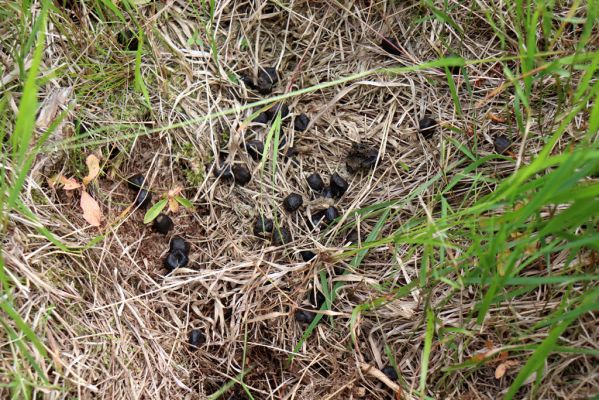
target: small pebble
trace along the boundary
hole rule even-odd
[[[251,172],[245,164],[235,164],[231,169],[236,185],[244,186],[251,181]]]
[[[258,160],[262,157],[264,150],[264,143],[258,140],[250,140],[245,144],[245,148],[247,152],[250,156],[253,159],[257,161]]]
[[[127,182],[128,186],[131,190],[139,191],[143,186],[145,182],[145,180],[144,175],[140,174],[136,174],[128,178]]]
[[[167,215],[163,213],[161,213],[154,219],[153,224],[153,229],[158,232],[165,235],[174,227],[174,224],[171,218]]]
[[[342,197],[345,194],[349,187],[349,185],[346,180],[342,178],[339,174],[335,172],[330,178],[329,186],[331,191],[332,196],[337,199]]]
[[[303,200],[302,196],[296,193],[293,193],[289,195],[283,200],[283,205],[284,209],[288,212],[293,212],[298,210],[303,204]]]
[[[326,223],[329,224],[339,217],[339,212],[336,207],[332,206],[328,208],[327,208],[324,213]]]
[[[313,191],[317,192],[321,192],[324,188],[325,185],[323,180],[319,174],[318,173],[314,173],[309,176],[308,175],[307,181],[309,186]]]
[[[263,237],[273,232],[274,226],[273,220],[262,216],[261,216],[256,219],[254,224],[253,231],[254,235],[258,237]]]
[[[172,252],[176,251],[180,251],[186,254],[188,254],[190,250],[190,246],[188,242],[183,238],[180,236],[175,236],[171,239],[169,249]]]
[[[137,194],[134,201],[135,206],[139,208],[146,208],[150,203],[152,199],[152,193],[145,189],[141,189]]]
[[[398,380],[398,376],[397,373],[393,367],[394,366],[388,366],[384,367],[381,371],[382,372],[392,381],[396,381]]]
[[[503,135],[498,135],[494,140],[494,147],[495,151],[499,154],[503,154],[510,148],[511,144],[511,140],[507,137]]]
[[[426,116],[420,120],[419,123],[419,130],[421,134],[425,139],[429,139],[432,138],[438,124],[437,121],[430,117]]]
[[[257,81],[255,86],[260,94],[268,94],[272,92],[273,87],[277,84],[279,80],[278,75],[276,69],[271,67],[265,68],[259,68]]]
[[[298,309],[295,313],[295,320],[298,322],[302,323],[306,323],[308,324],[312,322],[316,316],[315,312],[305,310]]]
[[[177,268],[181,267],[185,267],[188,263],[189,259],[187,254],[182,251],[177,249],[172,251],[168,253],[164,261],[164,265],[167,269],[171,271]]]
[[[375,148],[366,145],[362,143],[353,143],[351,150],[347,153],[346,164],[347,170],[351,173],[355,173],[362,170],[367,170],[375,167],[378,156],[378,150]]]
[[[189,334],[189,346],[190,350],[197,350],[201,345],[205,343],[205,337],[201,330],[199,329],[192,329]]]
[[[273,233],[272,240],[274,245],[279,246],[281,246],[289,243],[293,240],[292,237],[291,233],[288,228],[284,227],[279,227],[281,228],[274,228]]]
[[[398,41],[394,38],[390,37],[384,37],[381,42],[381,48],[387,52],[394,55],[398,55],[398,56],[402,54]]]
[[[303,113],[295,117],[294,122],[294,130],[302,132],[306,130],[310,121],[309,117],[305,114]]]
[[[317,255],[313,252],[308,250],[303,250],[305,251],[300,251],[300,254],[304,262],[308,262],[315,258],[316,256]]]

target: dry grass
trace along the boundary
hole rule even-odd
[[[477,292],[466,288],[457,294],[441,283],[412,291],[408,296],[362,314],[354,327],[349,323],[353,309],[420,277],[422,247],[386,245],[370,252],[357,269],[338,277],[333,268],[348,265],[350,258],[341,259],[347,227],[342,223],[324,232],[310,232],[303,220],[309,209],[290,216],[279,205],[287,193],[298,192],[309,198],[305,177],[316,171],[326,177],[338,171],[350,181],[350,190],[337,204],[343,215],[380,202],[406,198],[441,171],[440,180],[400,207],[381,232],[388,235],[412,218],[440,212],[434,196],[459,172],[453,166],[465,156],[448,140],[471,144],[476,136],[480,156],[493,153],[492,138],[501,133],[514,134],[513,92],[509,89],[487,101],[479,103],[505,81],[500,61],[469,65],[466,70],[474,86],[470,94],[462,77],[455,77],[462,108],[461,116],[451,97],[443,69],[396,75],[373,75],[359,81],[293,97],[287,102],[294,115],[304,111],[313,121],[305,133],[283,128],[298,151],[297,164],[281,160],[275,168],[252,161],[240,147],[250,134],[263,139],[269,128],[254,124],[243,126],[252,110],[170,129],[174,125],[259,100],[255,93],[230,80],[226,74],[256,74],[258,66],[276,66],[282,79],[274,95],[315,85],[378,67],[420,64],[452,51],[467,59],[492,59],[506,55],[481,12],[455,2],[453,16],[465,35],[437,20],[420,3],[296,1],[286,6],[269,2],[229,1],[218,3],[213,24],[191,4],[179,0],[150,3],[135,12],[146,36],[141,69],[151,105],[148,110],[140,93],[134,90],[135,54],[123,52],[115,37],[123,25],[96,22],[87,4],[73,21],[65,10],[52,11],[42,70],[47,79],[41,87],[41,100],[69,87],[69,99],[59,107],[73,107],[53,141],[73,136],[73,120],[83,121],[92,133],[77,142],[82,147],[39,157],[21,197],[44,225],[72,247],[84,246],[99,234],[82,220],[77,197],[47,186],[45,179],[58,172],[83,177],[85,154],[103,151],[104,173],[92,189],[106,216],[105,238],[84,251],[69,253],[56,249],[16,212],[2,242],[7,274],[20,277],[13,293],[21,314],[49,347],[54,367],[42,362],[55,388],[38,389],[47,398],[204,399],[249,366],[244,382],[255,399],[391,399],[398,386],[376,371],[390,363],[384,348],[388,345],[404,381],[401,398],[417,398],[426,325],[425,305],[431,303],[437,316],[437,332],[460,327],[469,333],[432,344],[426,395],[437,398],[496,399],[508,388],[518,368],[510,369],[502,380],[494,378],[497,360],[475,368],[446,372],[442,368],[467,361],[481,351],[507,348],[527,339],[527,330],[558,306],[566,288],[540,287],[492,309],[483,327],[470,318]],[[599,367],[594,356],[562,353],[549,357],[536,398],[586,398],[598,392]],[[147,173],[155,198],[180,185],[195,207],[172,215],[177,227],[167,238],[143,226],[143,210],[121,215],[132,199],[124,178],[138,172]],[[556,93],[532,99],[542,103],[542,115],[532,117],[527,132],[517,138],[513,153],[518,162],[492,161],[483,168],[489,176],[505,176],[534,156],[544,143],[544,133],[554,129],[560,104]],[[321,322],[288,365],[288,361],[306,328],[294,321],[294,311],[304,303],[310,288],[322,286],[319,273],[325,270],[326,284],[345,283],[333,305],[334,324]],[[259,212],[278,219],[292,230],[294,241],[282,249],[252,236],[252,224]],[[359,140],[379,148],[379,163],[374,173],[351,175],[345,170],[345,153]],[[250,165],[254,178],[245,188],[214,178],[212,161],[220,157],[221,149],[228,150],[228,161]],[[192,245],[191,265],[166,276],[162,263],[171,235],[184,235]],[[589,314],[572,325],[562,339],[572,347],[596,348],[599,331],[595,318]],[[494,182],[480,184],[473,193],[465,180],[448,195],[451,205],[458,208],[493,190]],[[440,132],[428,142],[414,129],[426,111],[443,124]],[[17,367],[7,337],[0,336],[1,368],[7,384]],[[404,56],[391,57],[379,48],[381,34],[399,37]],[[189,351],[186,338],[191,328],[200,328],[208,340],[198,351]],[[17,68],[8,53],[18,36],[7,34],[0,54],[6,72]],[[91,143],[133,134],[134,138],[115,142],[121,152],[113,161],[106,158],[108,146]],[[578,137],[586,122],[580,117],[570,126],[559,147]],[[359,221],[362,240],[373,230],[376,218]],[[315,248],[318,256],[315,262],[303,263],[298,251]],[[554,49],[567,51],[576,32],[564,36]],[[222,398],[247,398],[238,384]],[[217,43],[218,67],[208,45],[213,30]],[[4,91],[11,92],[18,81],[4,73]],[[191,185],[184,171],[191,168],[203,179]],[[551,261],[551,270],[566,264],[567,252]],[[578,268],[592,273],[594,265],[581,261]],[[501,115],[507,123],[493,122],[486,114]],[[460,251],[447,249],[448,266]],[[187,43],[195,34],[205,45]],[[169,128],[145,136],[146,129]],[[8,103],[16,112],[17,94]],[[532,385],[525,385],[520,394],[524,397]],[[492,9],[491,4],[477,3],[480,8]],[[584,285],[569,290],[585,291]]]

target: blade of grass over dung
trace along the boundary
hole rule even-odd
[[[367,237],[365,243],[371,242],[377,240],[388,218],[390,210],[387,210],[381,217],[373,229]],[[293,353],[297,353],[307,338],[309,338],[316,327],[324,315],[319,313],[309,325],[303,334],[297,345],[294,348]],[[350,262],[350,266],[353,270],[358,267],[368,252],[368,249],[361,250]],[[337,282],[333,287],[330,296],[330,304],[335,300],[338,291],[344,284],[343,282]],[[329,305],[329,301],[325,303],[321,308],[321,310],[326,310]],[[294,354],[289,357],[289,361],[293,361]],[[347,270],[343,272],[346,274],[351,270]]]

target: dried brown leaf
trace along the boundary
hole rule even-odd
[[[176,213],[179,211],[179,204],[175,198],[173,197],[169,197],[168,199],[169,211]]]
[[[519,362],[515,360],[507,360],[507,361],[500,363],[497,367],[495,371],[495,378],[497,379],[501,379],[505,374],[509,368],[515,366],[519,364]]]
[[[98,158],[94,154],[90,154],[86,160],[86,164],[88,168],[88,175],[83,178],[83,184],[86,186],[94,179],[97,177],[100,171],[100,162]]]
[[[80,205],[83,210],[83,217],[90,225],[98,227],[101,223],[103,217],[102,212],[99,205],[96,200],[91,197],[86,191],[82,191]]]
[[[63,185],[63,189],[67,191],[73,190],[77,189],[81,187],[81,184],[76,181],[75,178],[66,178],[65,176],[61,175],[59,178],[59,182]]]

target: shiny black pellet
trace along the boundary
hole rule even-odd
[[[419,122],[419,129],[420,133],[425,139],[429,139],[432,138],[438,124],[436,120],[428,116],[423,117]]]
[[[235,164],[231,169],[236,185],[244,186],[251,181],[251,173],[247,166],[243,164]]]
[[[283,201],[283,208],[288,212],[293,212],[298,210],[303,204],[303,200],[302,196],[296,193],[292,193],[286,197]]]
[[[313,191],[317,192],[321,192],[324,188],[325,184],[321,176],[317,173],[314,173],[309,176],[308,175],[307,181],[309,186]]]
[[[188,255],[184,252],[180,250],[175,250],[168,252],[166,257],[164,261],[164,265],[167,269],[171,271],[177,268],[184,267],[188,264],[189,258],[188,260]]]
[[[348,182],[344,179],[337,173],[335,172],[330,178],[329,186],[331,190],[331,193],[334,198],[339,198],[343,196],[346,192],[348,190],[349,186]]]
[[[143,208],[147,208],[147,206],[151,203],[152,197],[152,193],[145,189],[141,189],[137,194],[134,201],[136,207]]]
[[[158,232],[162,234],[167,234],[174,226],[174,224],[171,218],[167,215],[163,213],[161,213],[154,219],[153,224],[153,229]]]

